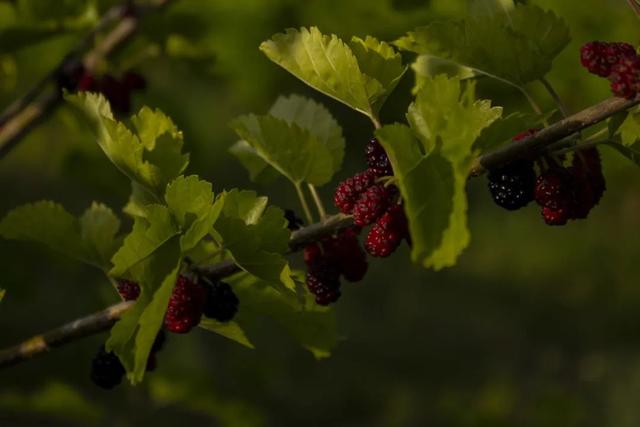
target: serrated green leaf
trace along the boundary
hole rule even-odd
[[[255,149],[259,156],[292,182],[297,185],[303,182],[307,182],[318,186],[329,182],[334,172],[333,167],[333,157],[327,145],[320,141],[310,132],[294,123],[288,123],[284,120],[268,115],[262,117],[251,114],[236,118],[231,125],[238,135]]]
[[[120,227],[120,221],[110,208],[102,204],[94,202],[85,212],[80,218],[80,228],[82,240],[87,243],[88,250],[92,252],[91,258],[97,260],[103,268],[108,269],[110,265],[110,260],[117,250],[121,243],[121,239],[116,237]]]
[[[395,88],[406,71],[407,67],[403,65],[401,55],[394,50],[389,44],[382,42],[371,36],[367,36],[364,40],[358,37],[353,37],[349,45],[357,59],[360,69],[365,76],[367,96],[374,112],[377,115],[387,98]]]
[[[221,212],[224,204],[224,198],[220,198],[214,204],[214,195],[211,183],[199,179],[198,176],[193,175],[188,177],[180,176],[168,185],[165,195],[165,200],[167,204],[183,233],[180,239],[182,251],[186,252],[192,249],[207,235],[211,232],[211,228]]]
[[[61,205],[48,201],[43,201],[21,206],[8,213],[0,224],[0,235],[7,239],[30,241],[43,244],[54,250],[76,259],[104,270],[110,269],[109,259],[119,244],[120,239],[116,237],[119,227],[119,221],[112,211],[102,204],[94,203],[79,220],[66,211]]]
[[[282,210],[273,206],[266,207],[266,198],[257,196],[254,192],[233,190],[226,194],[223,212],[214,224],[214,230],[220,236],[224,248],[228,250],[235,262],[244,270],[264,280],[274,283],[282,283],[287,287],[292,288],[296,286],[290,276],[290,271],[287,260],[282,256],[288,249],[290,233]]]
[[[263,196],[258,197],[256,192],[252,191],[234,189],[226,193],[223,211],[225,216],[239,219],[248,224],[256,224],[266,209],[268,202],[268,198]]]
[[[414,95],[418,93],[425,80],[439,74],[445,74],[451,77],[457,77],[461,79],[467,79],[477,77],[479,73],[475,72],[472,68],[467,67],[448,60],[428,55],[418,55],[411,67],[414,72],[416,80],[412,92]]]
[[[467,203],[465,185],[474,155],[473,145],[483,129],[500,117],[502,108],[492,107],[488,101],[475,100],[473,83],[463,86],[459,79],[451,79],[442,75],[427,81],[406,115],[413,129],[400,125],[385,126],[376,133],[390,158],[405,205],[412,239],[412,260],[437,270],[454,265],[461,252],[468,244],[470,238],[466,219]]]
[[[271,184],[280,176],[279,172],[262,159],[255,149],[246,141],[240,140],[229,148],[229,152],[234,155],[247,170],[248,170],[250,179],[254,182],[265,185]]]
[[[131,183],[132,191],[129,199],[127,203],[123,208],[124,213],[134,218],[138,217],[145,218],[147,215],[146,206],[151,205],[156,203],[155,198],[139,184],[133,180]]]
[[[374,113],[367,94],[365,78],[360,70],[357,59],[349,47],[335,35],[323,35],[316,26],[311,28],[287,29],[285,33],[280,33],[273,36],[271,40],[263,42],[260,46],[260,50],[264,52],[268,58],[285,69],[298,78],[317,90],[371,117]]]
[[[612,131],[611,124],[616,125],[617,123],[617,129],[614,130],[612,136],[619,136],[622,145],[630,147],[640,140],[640,108],[637,107],[626,112],[621,115],[615,116],[610,119],[610,132]]]
[[[240,300],[239,311],[237,317],[238,324],[245,330],[250,329],[263,322],[263,318],[267,317],[274,320],[305,348],[311,352],[318,359],[328,357],[337,343],[337,328],[335,314],[332,309],[320,306],[314,303],[313,298],[306,290],[306,300],[302,305],[299,301],[295,291],[284,289],[275,289],[267,283],[247,274],[239,274],[228,280]]]
[[[170,183],[167,187],[165,194],[165,200],[168,207],[179,225],[185,228],[189,227],[194,220],[205,215],[213,204],[214,196],[211,183],[201,180],[195,174],[187,177],[180,176]],[[190,219],[187,215],[191,215]]]
[[[625,145],[615,142],[605,142],[602,144],[608,146],[614,149],[640,167],[640,142],[632,145]]]
[[[123,245],[112,258],[113,267],[110,274],[116,277],[122,276],[134,266],[153,254],[159,248],[179,232],[169,209],[162,205],[149,205],[147,208],[148,217],[144,218],[136,218],[131,233],[125,237]]]
[[[106,344],[107,349],[114,351],[121,360],[127,371],[129,380],[134,384],[140,382],[143,378],[152,344],[161,326],[176,279],[181,260],[181,255],[178,238],[173,237],[157,248],[153,253],[131,267],[127,271],[127,276],[138,283],[141,289],[141,293],[135,303],[134,307],[127,311],[113,327],[109,338]]]
[[[293,94],[288,97],[280,96],[269,110],[269,114],[280,119],[285,120],[288,124],[294,123],[310,132],[317,140],[325,144],[332,159],[332,175],[340,169],[344,157],[345,143],[341,128],[337,121],[323,105],[303,96]]]
[[[525,130],[539,127],[541,123],[541,118],[535,115],[517,112],[510,114],[495,121],[489,126],[483,130],[480,136],[474,144],[474,150],[478,150],[481,154],[495,149],[511,141],[514,136]]]
[[[553,59],[566,47],[570,40],[569,31],[564,21],[551,12],[545,11],[537,6],[520,4],[507,13],[497,13],[489,17],[470,18],[465,20],[446,22],[435,22],[411,32],[393,43],[402,49],[451,61],[480,73],[518,86],[543,77],[550,71]]]
[[[168,117],[159,111],[153,111],[145,107],[132,120],[138,133],[136,135],[122,123],[114,119],[110,106],[103,95],[83,92],[73,95],[66,95],[66,99],[83,113],[96,137],[98,143],[109,159],[127,176],[155,197],[159,202],[167,184],[178,176],[188,165],[188,154],[181,154],[183,144],[182,135]]]
[[[0,223],[0,234],[6,239],[38,242],[44,244],[52,249],[74,258],[89,262],[83,247],[80,233],[80,229],[77,219],[69,213],[59,204],[48,201],[43,201],[21,206],[9,212]]]
[[[216,321],[216,320],[203,317],[199,325],[203,329],[216,333],[251,349],[256,349],[240,325],[236,321],[222,322]]]

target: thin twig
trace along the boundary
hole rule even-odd
[[[313,222],[313,218],[307,201],[303,191],[300,183],[295,183],[294,185],[296,192],[297,195],[301,204],[305,217],[308,223],[312,223]]]
[[[543,85],[557,106],[564,118],[569,116],[569,112],[564,103],[549,81],[544,77],[539,80]]]
[[[634,0],[627,0],[628,5],[629,5],[638,17],[640,18],[640,4]]]
[[[133,304],[132,302],[121,302],[103,310],[75,320],[62,326],[45,333],[37,335],[13,347],[0,351],[0,367],[7,367],[29,359],[34,356],[44,353],[53,348],[58,347],[73,341],[101,332],[110,328]]]
[[[23,96],[10,105],[0,116],[0,158],[7,154],[21,139],[25,135],[52,113],[62,100],[62,93],[57,84],[61,76],[67,73],[69,78],[80,63],[87,72],[93,72],[100,61],[114,53],[118,49],[138,30],[140,18],[146,14],[160,9],[169,4],[171,0],[157,0],[142,7],[137,7],[133,13],[124,14],[131,7],[127,1],[127,5],[117,6],[106,12],[97,25],[83,40],[78,46],[74,49],[41,80],[37,83]],[[91,48],[96,36],[117,20],[116,25],[108,31],[98,44]]]
[[[327,216],[325,211],[324,206],[315,186],[311,184],[307,184],[318,212],[321,220],[324,220]]]

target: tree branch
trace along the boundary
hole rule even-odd
[[[606,119],[619,112],[624,111],[639,104],[640,99],[628,100],[620,98],[611,98],[566,118],[542,130],[533,136],[507,145],[478,158],[471,170],[471,176],[479,176],[488,169],[500,166],[516,158],[534,156],[551,144]],[[45,334],[39,335],[16,346],[0,352],[0,368],[9,366],[45,352],[50,348],[59,346],[83,337],[104,331],[110,328],[121,315],[132,306],[132,303],[121,303],[110,307],[105,310],[77,320]],[[309,242],[317,241],[322,237],[352,224],[352,217],[339,214],[328,217],[324,220],[293,232],[290,241],[290,253],[300,250]],[[211,266],[193,267],[195,271],[220,280],[241,271],[240,267],[231,261],[225,261]]]
[[[490,169],[498,167],[515,159],[525,157],[535,157],[549,145],[573,134],[603,121],[617,113],[624,111],[639,104],[640,98],[629,100],[621,98],[613,97],[606,100],[561,120],[541,130],[534,135],[519,141],[513,142],[481,156],[475,161],[470,174],[475,177]]]
[[[13,347],[0,351],[0,367],[6,367],[11,366],[35,356],[46,352],[52,348],[58,347],[81,338],[95,334],[110,328],[119,319],[123,313],[133,306],[133,302],[121,302],[103,310],[82,318],[77,319],[60,327],[45,333],[37,335]]]
[[[83,317],[43,334],[37,335],[15,346],[0,351],[0,368],[8,367],[44,353],[51,349],[85,337],[105,331],[111,328],[116,321],[129,309],[134,306],[134,302],[121,302],[96,313]],[[323,221],[308,226],[292,233],[291,239],[289,244],[291,253],[298,251],[308,243],[346,227],[352,224],[352,218],[346,215],[338,214],[327,218]],[[222,279],[242,271],[238,265],[229,260],[211,266],[193,267],[195,271],[204,274],[213,279]]]
[[[132,9],[129,3],[114,7],[105,13],[96,26],[65,58],[23,96],[11,104],[0,116],[0,158],[7,154],[21,139],[25,135],[52,113],[62,100],[62,93],[57,84],[60,78],[65,75],[71,78],[71,74],[81,63],[87,72],[93,72],[100,61],[109,56],[119,48],[123,46],[138,29],[141,17],[164,7],[172,0],[154,0],[156,1]],[[118,23],[108,31],[102,40],[92,48],[96,36],[116,22]]]

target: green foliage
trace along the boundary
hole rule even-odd
[[[481,154],[495,149],[511,141],[514,136],[523,131],[529,129],[536,128],[541,126],[541,118],[535,115],[516,112],[500,118],[484,129],[479,137],[473,146],[474,150],[478,150]]]
[[[241,302],[236,319],[239,326],[245,330],[257,330],[265,317],[274,321],[283,328],[296,340],[317,358],[323,358],[328,357],[338,340],[335,312],[331,309],[319,306],[314,301],[312,295],[305,290],[305,300],[301,303],[295,290],[274,288],[267,282],[262,281],[248,274],[241,274],[236,276],[229,281]]]
[[[415,101],[409,108],[407,116],[411,128],[401,125],[385,126],[376,133],[388,154],[393,166],[398,186],[402,194],[409,223],[412,241],[412,259],[427,267],[438,269],[454,265],[461,251],[468,245],[470,237],[467,227],[467,203],[465,185],[474,155],[473,144],[484,129],[500,117],[502,109],[493,106],[486,100],[474,100],[474,84],[464,85],[457,79],[441,75],[425,82]]]
[[[216,333],[242,345],[249,348],[253,349],[255,348],[243,329],[236,321],[220,322],[214,319],[203,317],[199,325],[203,329]]]
[[[335,35],[323,35],[317,27],[308,28],[289,29],[284,33],[277,34],[260,45],[260,49],[273,61],[310,86],[323,93],[370,117],[374,123],[378,123],[378,113],[389,93],[394,89],[405,70],[401,63],[401,58],[390,46],[371,37],[364,39],[354,38],[349,46]]]
[[[136,130],[136,135],[122,123],[114,119],[109,103],[101,94],[82,92],[74,95],[66,95],[67,100],[84,114],[101,148],[118,169],[159,201],[168,183],[185,170],[189,156],[181,153],[183,142],[182,134],[168,117],[158,110],[153,111],[145,107],[135,116],[131,118]]]
[[[148,256],[131,266],[128,271],[128,277],[140,284],[141,294],[132,309],[128,310],[114,326],[107,342],[107,348],[115,352],[118,356],[127,370],[129,380],[134,384],[143,380],[149,354],[154,340],[161,327],[168,304],[177,276],[181,261],[181,257],[178,238],[174,237],[163,244]]]
[[[295,124],[289,124],[285,121],[269,115],[265,116],[256,116],[252,114],[237,118],[232,125],[240,137],[253,147],[258,156],[296,185],[306,181],[315,185],[323,185],[329,181],[333,172],[331,154],[327,146],[319,141],[312,134]]]
[[[438,21],[416,29],[393,43],[401,49],[453,62],[467,69],[519,86],[543,77],[550,71],[553,59],[564,49],[570,40],[569,31],[564,21],[551,12],[532,5],[517,5],[513,10],[496,13],[492,16],[472,17],[464,20],[446,21]]]
[[[634,108],[614,115],[608,122],[608,139],[602,143],[614,149],[640,167],[640,109],[636,107]]]
[[[291,277],[291,272],[287,261],[283,256],[288,250],[290,232],[287,228],[287,223],[282,210],[273,206],[267,206],[267,199],[263,197],[257,197],[256,192],[232,190],[226,194],[224,207],[222,213],[214,224],[215,231],[219,236],[223,246],[231,255],[235,262],[244,270],[255,276],[273,284],[282,283],[286,288],[294,289],[295,285]]]
[[[110,266],[109,260],[119,246],[120,239],[116,236],[120,227],[120,222],[110,209],[103,205],[95,202],[84,213],[80,218],[76,218],[65,210],[61,205],[48,201],[43,201],[35,203],[24,205],[14,209],[6,215],[0,223],[0,235],[6,239],[31,241],[43,244],[61,253],[104,270],[108,270]]]
[[[315,185],[322,185],[328,182],[341,165],[344,154],[344,141],[341,128],[325,107],[314,101],[295,94],[288,97],[279,97],[271,108],[267,116],[246,115],[238,118],[231,124],[235,131],[243,139],[234,145],[231,150],[249,171],[252,179],[270,179],[273,168],[297,185],[305,181]]]

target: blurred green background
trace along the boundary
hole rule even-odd
[[[90,384],[90,360],[106,334],[79,341],[37,359],[0,372],[0,426],[135,426],[139,425],[286,426],[634,426],[640,425],[640,232],[640,170],[607,148],[602,149],[608,191],[589,219],[558,228],[545,226],[534,206],[512,214],[493,205],[483,177],[469,182],[471,243],[456,267],[436,274],[411,265],[406,246],[390,259],[372,261],[364,283],[347,285],[337,308],[342,341],[329,359],[318,362],[278,328],[266,321],[253,351],[201,329],[185,336],[172,336],[159,358],[159,369],[137,388],[125,385],[107,393]],[[343,37],[372,35],[391,41],[414,27],[436,19],[464,16],[469,6],[464,0],[220,0],[210,1],[180,0],[163,15],[148,22],[138,39],[107,66],[116,71],[132,67],[146,75],[149,89],[135,97],[135,108],[146,104],[164,110],[182,127],[192,160],[189,171],[213,181],[215,191],[236,187],[256,189],[280,206],[298,208],[294,192],[284,185],[261,187],[250,182],[244,169],[226,150],[236,139],[227,124],[236,114],[265,112],[278,94],[301,93],[325,103],[338,118],[347,139],[346,162],[336,182],[364,167],[363,149],[372,131],[368,120],[310,89],[267,60],[257,49],[260,42],[287,27],[314,25]],[[0,162],[0,213],[27,202],[45,198],[60,201],[77,214],[96,199],[118,209],[128,200],[129,183],[107,160],[92,139],[66,108],[61,108]],[[93,270],[32,245],[0,240],[0,286],[8,291],[0,307],[1,347],[118,301],[109,283]],[[607,84],[579,67],[578,48],[592,39],[638,41],[638,20],[624,0],[532,0],[564,17],[571,28],[572,42],[556,61],[549,79],[573,112],[609,97]],[[0,50],[0,106],[7,106],[57,62],[84,33],[82,21],[95,19],[82,15],[77,31],[64,32],[8,54]],[[384,123],[403,119],[414,77],[409,72],[381,113]],[[479,93],[511,111],[528,109],[516,91],[482,80]],[[542,88],[532,84],[531,90],[547,111],[554,107]],[[9,18],[7,2],[0,2],[0,23]],[[320,189],[328,205],[333,185]],[[184,40],[198,40],[185,47]]]

